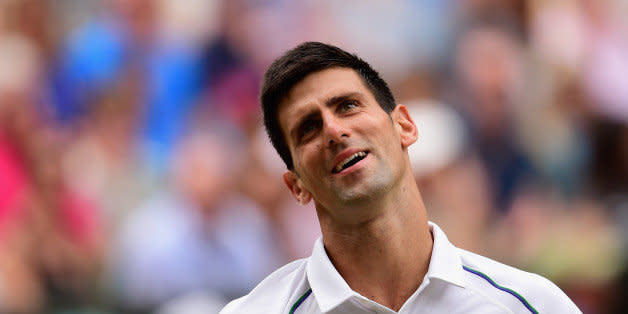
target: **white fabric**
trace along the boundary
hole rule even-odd
[[[538,275],[525,272],[453,246],[439,227],[430,222],[430,229],[434,238],[434,245],[428,271],[416,292],[407,300],[398,313],[533,313],[519,298],[492,285],[491,281],[499,287],[508,289],[515,292],[527,301],[532,308],[540,313],[582,313],[575,305],[558,287],[548,280]],[[291,263],[274,272],[247,295],[231,302],[222,310],[220,314],[249,313],[289,313],[297,301],[311,289],[312,291],[296,309],[294,313],[396,313],[388,308],[366,298],[352,290],[336,270],[326,254],[320,237],[316,242],[311,256]]]

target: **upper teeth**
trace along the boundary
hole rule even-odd
[[[335,171],[338,172],[349,162],[353,159],[358,157],[362,157],[366,156],[366,153],[364,152],[357,152],[350,156],[345,159],[341,162],[335,167]]]

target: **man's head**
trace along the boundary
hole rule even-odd
[[[396,106],[394,98],[387,84],[370,65],[358,57],[333,46],[316,42],[306,42],[294,48],[273,62],[264,75],[260,98],[263,110],[265,127],[273,145],[286,165],[288,169],[292,170],[294,166],[292,157],[278,119],[278,110],[281,103],[294,86],[310,74],[331,68],[348,68],[354,70],[360,77],[385,112],[390,113]]]
[[[303,205],[314,198],[318,213],[337,221],[355,222],[351,208],[376,206],[377,199],[390,198],[390,192],[409,180],[414,184],[406,148],[416,140],[417,132],[405,106],[396,104],[386,84],[368,64],[356,57],[332,46],[315,43],[306,43],[290,51],[274,63],[267,72],[261,98],[264,109],[266,126],[273,143],[288,166],[288,170],[284,174],[284,181],[295,198]],[[366,218],[376,212],[362,211]]]

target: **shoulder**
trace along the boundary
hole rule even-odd
[[[511,308],[519,308],[525,313],[582,313],[562,290],[549,280],[539,275],[521,270],[504,264],[491,259],[462,249],[458,249],[470,288],[487,295],[507,305]]]
[[[253,313],[282,313],[287,305],[293,299],[294,295],[300,292],[306,282],[306,271],[307,259],[301,259],[292,262],[280,268],[268,276],[261,282],[248,294],[242,297],[232,301],[223,308],[220,314]]]

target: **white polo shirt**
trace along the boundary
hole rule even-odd
[[[219,313],[224,314],[254,314],[341,313],[345,314],[358,313],[504,313],[581,313],[574,303],[554,284],[541,276],[514,268],[473,253],[457,248],[451,244],[444,233],[437,225],[429,222],[434,241],[433,249],[428,270],[419,287],[397,312],[368,299],[351,289],[334,267],[327,255],[320,238],[316,242],[311,256],[288,264],[271,274],[247,295],[231,302]]]

